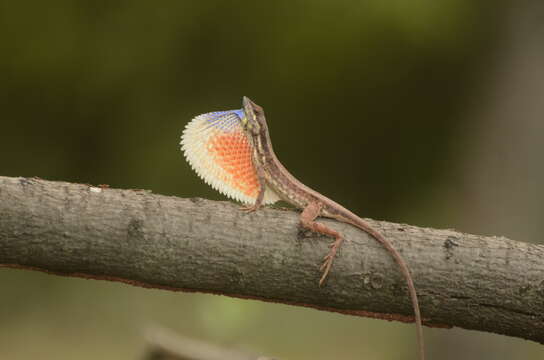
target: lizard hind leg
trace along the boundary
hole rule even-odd
[[[344,240],[343,236],[338,232],[314,220],[320,215],[323,205],[319,202],[312,202],[305,207],[300,216],[300,222],[303,227],[315,232],[330,236],[335,238],[335,241],[329,245],[330,249],[329,253],[323,258],[323,263],[320,268],[322,275],[319,283],[320,287],[324,282],[331,268],[338,249]]]

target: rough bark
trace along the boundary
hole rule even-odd
[[[249,214],[240,211],[236,204],[198,199],[185,199],[151,194],[145,191],[112,189],[36,179],[0,177],[0,266],[33,269],[64,275],[120,281],[135,285],[173,290],[207,292],[311,307],[350,314],[411,322],[412,309],[405,284],[393,260],[376,241],[352,226],[325,219],[326,224],[340,231],[350,240],[342,246],[325,286],[319,287],[319,266],[331,239],[301,231],[298,226],[298,214],[292,211],[265,209]],[[502,237],[477,236],[458,232],[368,220],[401,252],[411,269],[420,299],[422,313],[427,325],[459,327],[509,335],[544,343],[544,246],[513,241]]]

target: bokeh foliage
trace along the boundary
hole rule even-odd
[[[455,160],[456,129],[464,126],[463,110],[469,98],[479,90],[479,76],[494,55],[497,29],[507,8],[503,2],[457,0],[329,1],[93,1],[54,0],[50,1],[0,1],[0,156],[3,176],[38,176],[48,179],[146,189],[165,194],[222,199],[195,176],[178,151],[179,136],[185,124],[198,113],[239,108],[244,94],[265,108],[277,155],[299,179],[364,216],[442,226],[445,216],[429,206],[417,211],[408,210],[428,203],[434,189],[446,186]],[[316,359],[345,358],[409,358],[416,355],[412,327],[291,308],[212,296],[167,293],[101,283],[1,270],[0,327],[0,357],[23,359],[40,354],[39,358],[134,358],[142,348],[139,329],[154,321],[187,334],[220,342],[245,344],[282,358]]]
[[[241,95],[249,96],[266,109],[277,153],[292,171],[309,184],[369,215],[388,216],[409,193],[417,192],[439,177],[450,155],[451,131],[462,120],[458,112],[471,88],[474,75],[488,53],[494,25],[493,9],[473,2],[447,0],[438,4],[431,1],[358,2],[340,1],[333,5],[326,1],[226,2],[163,1],[159,4],[146,2],[100,1],[5,2],[2,6],[2,87],[5,102],[2,110],[4,175],[41,176],[45,178],[143,188],[184,196],[197,195],[220,198],[190,173],[176,149],[180,132],[190,117],[203,112],[240,107]]]

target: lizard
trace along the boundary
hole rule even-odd
[[[414,312],[420,360],[424,360],[425,356],[421,315],[416,290],[409,268],[400,254],[385,237],[361,218],[339,204],[303,184],[287,171],[274,153],[263,108],[244,96],[242,109],[207,113],[195,117],[188,123],[183,132],[180,144],[185,157],[191,166],[204,181],[223,194],[245,204],[242,209],[249,212],[257,211],[261,206],[283,200],[301,209],[300,222],[302,227],[334,238],[320,268],[322,274],[318,284],[322,286],[329,273],[337,253],[344,240],[343,234],[315,220],[319,216],[335,219],[361,229],[379,242],[391,255],[398,265],[406,281]]]

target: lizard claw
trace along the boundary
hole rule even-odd
[[[332,258],[323,263],[320,269],[323,273],[321,277],[319,282],[319,286],[322,286],[325,280],[326,279],[332,265]]]
[[[320,268],[320,270],[323,273],[319,282],[319,285],[322,286],[332,266],[338,248],[343,240],[343,238],[339,237],[334,242],[329,245],[330,251],[323,259],[323,263]]]
[[[324,273],[327,267],[331,267],[328,265],[332,262],[329,260],[325,261],[324,261],[322,265],[320,267],[320,271]],[[322,274],[324,275],[326,274]]]
[[[334,258],[336,254],[331,251],[331,253],[327,254],[323,259],[323,263],[320,268],[321,272],[322,271],[326,268],[331,266]]]

